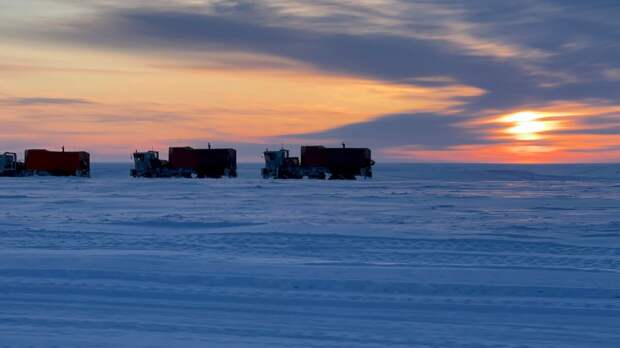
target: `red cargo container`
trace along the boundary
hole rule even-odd
[[[236,150],[232,149],[201,149],[196,150],[198,158],[198,164],[197,168],[198,172],[209,177],[216,177],[227,176],[236,177],[237,164],[236,161]]]
[[[218,177],[227,176],[236,177],[236,171],[237,167],[236,160],[236,151],[233,149],[194,149],[190,147],[171,147],[169,151],[170,169],[179,171],[181,175],[195,174],[199,177]]]
[[[169,150],[169,159],[170,167],[177,169],[181,168],[186,169],[194,169],[198,165],[196,154],[194,149],[190,147],[170,147]]]
[[[301,151],[301,166],[306,176],[320,178],[325,176],[322,173],[327,173],[331,174],[330,178],[335,179],[352,179],[356,176],[360,175],[366,177],[372,177],[372,172],[371,168],[374,163],[371,158],[371,150],[367,148],[346,148],[343,143],[343,148],[328,148],[321,146],[302,146]]]
[[[30,149],[25,151],[25,167],[26,171],[35,174],[43,174],[59,176],[90,176],[90,155],[86,152],[58,152],[39,149]]]
[[[328,165],[328,159],[326,149],[324,146],[301,146],[301,167],[322,167],[326,168]]]
[[[370,149],[364,148],[329,148],[325,150],[327,157],[329,168],[357,169],[372,166],[371,153]]]

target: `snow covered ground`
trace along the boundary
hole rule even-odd
[[[94,165],[93,178],[0,178],[0,347],[495,347],[619,347],[620,337],[620,165],[564,166],[393,165],[376,166],[374,180],[350,182],[308,181],[274,181],[258,179],[258,165],[243,165],[238,179],[209,180],[128,178],[129,165]]]

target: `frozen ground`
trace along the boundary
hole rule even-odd
[[[258,166],[244,166],[237,180],[129,179],[127,165],[95,165],[92,178],[0,178],[0,347],[494,347],[619,347],[620,338],[620,165],[578,166],[521,166],[397,165],[377,166],[374,180],[353,182],[273,181],[258,179]]]

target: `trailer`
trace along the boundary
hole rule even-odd
[[[63,147],[63,151],[51,151],[43,149],[29,149],[25,151],[25,156],[24,169],[22,175],[67,176],[73,176],[90,177],[90,154],[84,151],[70,152],[66,152]]]
[[[174,170],[178,171],[183,176],[194,175],[200,178],[209,177],[207,178],[236,177],[237,171],[236,150],[232,149],[212,149],[210,146],[206,149],[194,149],[190,147],[170,147],[169,154],[170,167]]]
[[[372,178],[372,167],[375,163],[371,158],[371,150],[367,148],[345,148],[343,144],[343,148],[325,148],[324,150],[327,161],[327,168],[330,175],[330,179],[355,179],[356,176],[360,176],[366,178]]]
[[[6,152],[0,155],[0,177],[13,177],[18,175],[22,169],[23,165],[17,161],[17,154],[10,152]]]
[[[196,149],[189,147],[173,147],[169,148],[169,161],[161,160],[157,151],[137,152],[133,153],[134,167],[129,174],[134,177],[181,177],[190,178],[192,177],[203,178],[237,177],[236,149],[213,149],[210,147],[206,149]]]
[[[288,179],[297,179],[305,177],[312,179],[324,179],[328,176],[330,180],[339,179],[352,180],[359,176],[364,178],[368,178],[372,177],[372,167],[375,163],[371,158],[371,150],[367,148],[348,148],[344,145],[340,148],[329,148],[322,146],[301,146],[301,158],[291,157],[288,149],[284,149],[273,151],[266,150],[264,153],[265,166],[262,170],[262,176],[265,178]]]

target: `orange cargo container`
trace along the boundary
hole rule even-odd
[[[90,154],[82,151],[78,152],[51,151],[40,149],[30,149],[25,151],[25,167],[26,171],[32,174],[60,176],[90,176]]]

